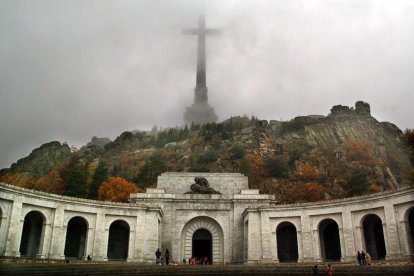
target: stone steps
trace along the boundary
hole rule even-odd
[[[145,264],[127,263],[90,263],[84,262],[82,263],[0,263],[0,275],[24,275],[28,276],[47,275],[57,275],[61,276],[70,275],[164,275],[172,276],[179,275],[262,275],[311,275],[311,269],[313,265],[230,265],[215,265],[211,266],[195,265],[191,266],[187,265],[179,265],[161,266]],[[354,265],[332,265],[335,271],[335,275],[414,275],[414,266],[410,263],[405,264],[399,264],[377,265],[362,267]],[[326,270],[326,264],[319,265],[320,275],[324,275]]]

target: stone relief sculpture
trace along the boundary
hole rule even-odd
[[[219,194],[221,193],[215,190],[210,187],[208,182],[206,178],[202,177],[195,177],[194,182],[195,180],[195,184],[191,184],[190,189],[192,190],[185,193],[187,194],[191,194],[193,193],[202,194]]]

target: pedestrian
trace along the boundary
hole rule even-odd
[[[365,266],[367,264],[366,261],[366,255],[364,251],[365,250],[362,250],[361,255],[361,260],[362,266]]]
[[[329,276],[333,276],[334,274],[333,268],[332,268],[330,264],[329,263],[327,268],[326,275]]]
[[[357,253],[357,260],[359,265],[361,266],[362,264],[361,253],[359,250]]]
[[[169,251],[170,250],[166,249],[165,254],[164,256],[166,261],[166,265],[169,265],[169,261],[170,257]]]
[[[366,260],[368,265],[371,265],[371,261],[372,261],[371,255],[367,252],[366,255]]]
[[[89,261],[93,260],[92,259],[92,258],[89,254],[87,257],[88,262]]]
[[[319,274],[319,272],[318,265],[315,265],[312,269],[313,276],[318,276]]]
[[[156,263],[157,265],[161,265],[160,261],[162,260],[160,259],[162,254],[161,255],[161,250],[160,252],[159,247],[155,253],[156,259]]]

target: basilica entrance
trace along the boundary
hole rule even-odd
[[[197,258],[198,259],[202,259],[204,260],[206,256],[208,260],[208,261],[211,265],[212,255],[212,236],[210,232],[208,230],[204,229],[200,229],[196,231],[195,231],[193,235],[192,246],[192,256]]]
[[[188,221],[184,226],[182,230],[181,259],[188,259],[193,256],[199,258],[203,258],[207,256],[209,264],[219,264],[224,262],[224,240],[223,231],[220,225],[212,218],[205,216],[199,216],[201,217],[196,217]]]

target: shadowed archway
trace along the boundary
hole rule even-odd
[[[366,216],[363,220],[363,229],[365,245],[366,251],[371,255],[372,259],[376,260],[381,259],[385,259],[386,254],[386,250],[382,222],[379,216],[372,214]]]
[[[297,232],[296,228],[292,223],[288,222],[283,222],[278,225],[276,232],[277,240],[277,246],[278,258],[280,262],[298,262],[298,253]]]
[[[414,208],[411,208],[411,210],[409,210],[408,217],[408,226],[409,228],[408,233],[409,237],[407,238],[411,239],[410,241],[412,246],[411,250],[411,254],[414,254]]]
[[[127,222],[123,220],[115,220],[110,226],[109,230],[108,243],[107,256],[109,260],[124,260],[128,258],[129,238],[130,232],[130,228]]]
[[[341,249],[338,224],[332,219],[325,219],[320,222],[319,227],[319,231],[320,245],[321,255],[322,259],[330,261],[341,261]]]
[[[83,218],[78,216],[72,218],[68,223],[66,235],[65,247],[64,254],[66,258],[72,258],[81,259],[85,256],[85,252],[87,236],[87,230],[88,228],[86,220]]]
[[[203,259],[206,257],[208,258],[208,262],[211,263],[212,257],[212,236],[210,232],[208,230],[204,229],[198,229],[198,230],[194,232],[192,242],[193,245],[192,250],[192,255],[193,257],[197,257],[197,259]]]
[[[43,226],[45,222],[44,215],[37,211],[31,211],[25,216],[24,221],[21,239],[20,248],[20,252],[21,256],[24,256],[28,258],[35,258],[37,254],[39,254],[41,243],[42,235],[44,230]]]

